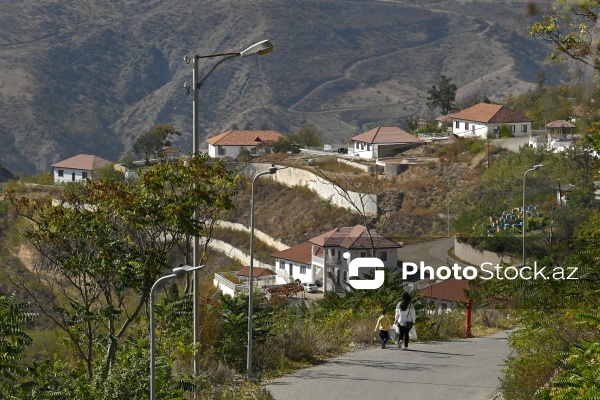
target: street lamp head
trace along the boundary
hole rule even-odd
[[[204,267],[204,265],[194,267],[187,265],[180,265],[180,266],[173,269],[172,272],[178,277],[185,274],[185,273],[200,269]]]
[[[271,174],[275,174],[279,168],[275,167],[275,166],[273,163],[272,165],[269,169],[269,173]]]
[[[262,55],[270,53],[274,47],[273,43],[268,40],[264,40],[257,43],[240,52],[239,56],[243,58],[244,57],[250,56],[254,54]]]
[[[537,164],[533,166],[533,169],[537,170],[538,169],[542,167],[544,167],[544,165],[542,164]]]

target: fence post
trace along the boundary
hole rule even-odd
[[[466,330],[464,336],[464,338],[468,338],[472,337],[471,330],[472,307],[472,303],[470,299],[469,298],[466,305]]]

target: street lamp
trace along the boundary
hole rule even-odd
[[[190,57],[186,55],[184,58],[185,64],[193,63],[193,81],[191,87],[193,91],[193,156],[199,152],[199,115],[198,111],[199,97],[199,90],[206,80],[215,70],[219,65],[227,60],[237,57],[247,57],[255,54],[262,55],[266,54],[272,51],[274,47],[273,43],[268,40],[263,40],[239,52],[213,54],[204,56],[194,55]],[[199,312],[199,271],[193,273],[193,295],[194,345],[198,344],[200,331],[198,314]],[[205,58],[213,58],[216,57],[222,57],[200,81],[199,79],[199,60]],[[199,265],[200,253],[199,236],[194,236],[192,241],[193,249],[193,266]],[[200,368],[200,361],[199,354],[196,350],[194,354],[194,374],[198,376]],[[189,95],[190,88],[190,84],[185,81],[184,86],[187,90]],[[198,219],[198,213],[195,209],[193,217],[194,221]]]
[[[185,265],[174,268],[172,271],[174,273],[162,277],[157,280],[152,287],[150,293],[150,305],[149,303],[150,311],[150,400],[155,400],[156,396],[155,385],[155,331],[154,308],[154,302],[155,290],[159,284],[167,280],[184,275],[188,272],[196,271],[204,267],[203,265],[194,267]]]
[[[251,188],[251,209],[250,244],[249,292],[248,303],[249,301],[248,310],[248,326],[247,331],[248,335],[247,354],[247,375],[248,379],[252,377],[252,332],[253,302],[253,272],[254,250],[254,184],[257,178],[263,175],[270,174],[275,174],[279,168],[272,165],[268,170],[258,174],[253,178]]]
[[[525,172],[523,176],[523,206],[522,211],[523,215],[522,220],[523,225],[522,228],[522,247],[523,266],[526,266],[526,214],[525,205],[526,203],[525,198],[526,190],[525,192],[526,184],[526,175],[530,172],[538,169],[544,166],[543,164],[536,164],[530,169]]]

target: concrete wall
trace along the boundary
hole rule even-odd
[[[271,237],[263,232],[258,230],[255,228],[254,232],[255,238],[275,248],[280,251],[287,250],[289,246]],[[239,223],[235,223],[227,221],[219,221],[218,226],[234,230],[247,232],[250,233],[250,228],[244,225]]]
[[[209,247],[216,250],[220,251],[226,254],[228,257],[233,258],[241,262],[245,265],[249,265],[250,261],[249,255],[245,252],[225,242],[216,239],[212,239],[209,243]],[[267,268],[275,272],[274,266],[255,259],[253,265],[256,267]]]
[[[340,162],[351,166],[355,168],[357,168],[365,172],[373,172],[377,170],[377,166],[375,165],[367,165],[342,158],[338,158],[338,162]]]
[[[491,263],[494,265],[502,263],[500,262],[505,262],[509,264],[513,264],[515,260],[514,257],[506,255],[500,255],[496,253],[484,250],[480,250],[470,245],[461,242],[455,237],[454,249],[456,257],[468,263],[473,266],[478,267],[485,263]]]
[[[377,196],[374,194],[366,194],[349,191],[348,194],[350,200],[340,194],[341,190],[331,183],[311,172],[305,170],[294,168],[284,168],[269,176],[279,183],[289,186],[304,186],[315,192],[321,197],[331,202],[332,204],[355,211],[356,210],[352,203],[364,208],[365,213],[371,215],[376,215],[378,210],[377,203]],[[268,164],[252,163],[243,168],[241,172],[246,175],[251,177],[258,173],[266,171],[272,166]]]

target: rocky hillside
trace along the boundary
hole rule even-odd
[[[174,123],[183,134],[177,145],[186,152],[191,146],[192,95],[186,95],[183,84],[191,79],[192,67],[183,61],[184,55],[234,52],[263,39],[271,39],[277,48],[268,56],[226,61],[201,89],[200,116],[202,137],[211,136],[232,128],[275,129],[285,133],[311,122],[323,132],[325,141],[339,143],[374,124],[401,124],[406,116],[436,115],[425,106],[426,91],[445,73],[459,88],[459,100],[476,94],[499,100],[507,93],[530,89],[538,71],[544,68],[549,83],[558,79],[557,70],[543,64],[548,51],[544,43],[533,40],[526,30],[534,18],[526,13],[527,1],[519,0],[509,2],[437,0],[401,1],[299,0],[286,2],[267,0],[179,0],[107,1],[41,0],[34,2],[4,1],[0,3],[0,133],[0,162],[14,172],[44,171],[54,162],[81,153],[94,154],[114,161],[124,156],[137,136],[159,123]],[[208,59],[201,64],[201,75],[206,74],[217,59]],[[579,77],[562,71],[560,78],[569,82]]]

